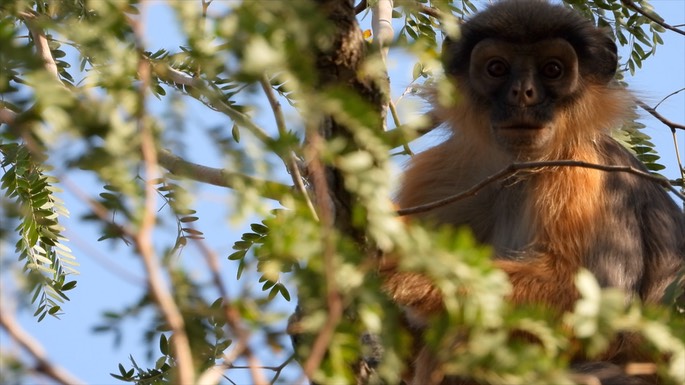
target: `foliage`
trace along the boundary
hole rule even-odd
[[[144,29],[156,12],[150,2],[124,1],[19,0],[0,4],[0,151],[3,171],[2,190],[3,222],[17,223],[15,228],[0,227],[0,242],[16,244],[16,256],[30,285],[21,293],[33,299],[37,320],[70,311],[65,292],[75,288],[76,260],[65,243],[64,226],[67,210],[57,194],[63,187],[87,207],[76,225],[100,228],[98,242],[145,265],[145,290],[121,309],[107,310],[93,331],[112,334],[116,346],[127,332],[127,321],[137,320],[147,355],[111,366],[113,379],[140,384],[180,383],[182,366],[189,365],[195,378],[212,378],[214,367],[231,382],[246,381],[244,373],[262,360],[273,381],[295,382],[302,372],[292,355],[306,368],[311,355],[322,361],[310,375],[322,383],[351,383],[359,357],[379,364],[371,381],[398,382],[411,340],[397,308],[381,289],[374,260],[378,249],[402,254],[401,269],[426,273],[444,293],[464,292],[463,297],[448,296],[447,313],[435,319],[426,338],[429,345],[444,352],[449,373],[468,374],[490,383],[573,383],[567,368],[571,349],[596,354],[616,332],[641,333],[653,351],[668,357],[658,370],[669,382],[685,381],[680,363],[685,359],[685,319],[670,307],[626,305],[620,293],[600,290],[593,278],[584,273],[577,278],[582,298],[560,326],[545,309],[510,307],[503,299],[510,288],[505,275],[490,263],[490,250],[477,244],[467,232],[448,229],[435,233],[397,221],[391,201],[395,147],[410,154],[407,138],[417,137],[426,120],[402,121],[392,102],[394,129],[384,133],[378,108],[348,84],[337,84],[329,79],[350,74],[319,73],[325,53],[336,48],[336,31],[322,9],[311,1],[168,2],[178,25],[178,48],[148,46]],[[475,13],[478,3],[467,1],[424,1],[400,0],[392,13],[400,32],[390,49],[413,58],[412,90],[436,83],[441,29],[455,33],[458,19]],[[661,42],[662,26],[619,1],[565,1],[601,25],[612,25],[617,41],[630,52],[622,69],[635,73]],[[233,235],[204,224],[200,208],[207,184],[230,188],[229,198],[211,206],[234,222],[252,222],[228,250],[209,242],[210,234]],[[656,150],[638,122],[625,128],[623,138],[652,171],[662,170]],[[387,76],[376,47],[366,42],[359,71],[373,79],[368,88],[380,94]],[[332,121],[345,126],[346,134],[327,139],[316,136],[321,127]],[[0,364],[8,366],[8,382],[29,368],[14,356]],[[509,340],[510,332],[524,330],[542,343],[528,344]],[[187,335],[193,363],[180,362],[181,333]],[[313,191],[325,187],[348,197],[349,206]],[[324,331],[330,332],[324,353],[314,350]],[[349,222],[327,217],[330,208],[336,215],[349,210]],[[184,111],[201,110],[202,118],[193,120]],[[295,353],[287,329],[301,342]],[[74,188],[68,181],[74,176],[87,182]],[[41,55],[45,43],[55,68]],[[316,176],[334,169],[336,174],[321,181]],[[288,323],[297,296],[298,311]],[[451,349],[457,341],[465,341],[463,348]],[[220,164],[220,169],[193,163]],[[646,1],[637,4],[651,13]],[[172,309],[163,300],[168,293]],[[331,186],[334,177],[343,182]]]
[[[26,146],[15,143],[0,143],[0,152],[3,157],[2,166],[4,173],[1,179],[2,187],[8,198],[13,199],[20,208],[19,213],[21,220],[16,229],[19,239],[16,244],[19,261],[24,261],[24,271],[28,272],[30,284],[28,290],[34,293],[30,302],[35,303],[39,298],[35,314],[40,322],[47,314],[57,317],[61,309],[59,304],[69,299],[65,292],[76,287],[76,280],[66,280],[68,276],[79,273],[73,267],[78,266],[70,249],[63,243],[67,240],[62,234],[63,228],[58,221],[59,217],[68,215],[63,203],[54,193],[58,191],[54,186],[56,179],[45,174],[41,163],[35,162]]]

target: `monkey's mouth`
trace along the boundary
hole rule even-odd
[[[527,153],[533,153],[543,149],[551,137],[553,131],[549,125],[524,122],[516,122],[493,126],[493,133],[497,142],[505,148],[518,154]]]
[[[537,124],[527,124],[523,123],[525,124],[514,124],[499,126],[497,126],[493,127],[497,130],[504,130],[508,131],[517,130],[542,130],[547,127],[545,125]]]

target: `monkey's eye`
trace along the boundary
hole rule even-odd
[[[560,78],[563,74],[563,65],[556,60],[552,60],[543,65],[541,72],[543,76],[549,79],[555,80]]]
[[[500,77],[505,76],[508,72],[508,67],[506,63],[500,59],[493,59],[488,62],[486,66],[486,70],[489,75],[493,77]]]

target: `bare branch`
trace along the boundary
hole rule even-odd
[[[59,74],[58,68],[50,50],[47,37],[41,28],[36,24],[36,15],[28,12],[20,12],[20,16],[24,19],[26,25],[33,39],[38,55],[42,60],[45,68],[49,73],[53,75],[58,82],[62,83]]]
[[[326,170],[321,160],[321,152],[325,145],[321,136],[315,129],[311,131],[308,149],[312,153],[307,157],[311,160],[310,165],[316,199],[320,214],[321,234],[323,249],[324,273],[326,285],[327,307],[327,316],[324,324],[315,339],[309,356],[302,366],[306,376],[311,379],[324,357],[337,326],[342,318],[343,308],[341,296],[335,283],[335,246],[333,238],[334,214],[331,209],[334,207],[331,201],[331,197],[326,174]]]
[[[438,116],[431,112],[429,112],[423,116],[424,120],[426,124],[418,128],[413,125],[406,125],[402,125],[387,131],[384,134],[386,138],[386,142],[390,144],[393,148],[400,146],[403,146],[407,144],[407,140],[405,132],[412,131],[419,137],[427,134],[440,126],[444,122]],[[411,141],[416,138],[410,138]],[[398,122],[398,119],[394,120]]]
[[[666,29],[670,30],[677,33],[685,36],[685,31],[681,30],[670,25],[666,23],[649,12],[648,12],[641,7],[636,4],[631,0],[620,0],[624,5],[642,15],[650,20]]]
[[[390,45],[394,37],[394,31],[392,23],[393,0],[377,0],[375,4],[372,8],[372,26],[374,37],[373,42],[379,47],[384,62],[386,60]]]
[[[426,14],[428,16],[433,17],[440,20],[442,19],[444,15],[437,9],[432,7],[426,6],[420,4],[416,6],[418,7],[419,12]]]
[[[685,130],[685,125],[673,122],[669,120],[664,117],[653,108],[652,108],[645,103],[637,99],[637,104],[642,108],[660,121],[671,129],[674,133],[676,129]]]
[[[288,151],[288,155],[282,157],[288,171],[292,178],[294,185],[306,201],[309,210],[313,217],[318,219],[317,213],[309,196],[300,172],[300,168],[298,160],[292,151]],[[271,84],[266,75],[263,75],[260,81],[260,83],[274,114],[275,121],[280,135],[283,136],[287,135],[287,128],[285,122],[285,118],[282,111],[281,105],[272,89]]]
[[[146,271],[147,282],[151,296],[171,329],[173,336],[170,341],[173,349],[177,372],[177,381],[181,384],[193,384],[195,379],[194,364],[188,336],[186,332],[184,319],[170,291],[166,286],[162,277],[162,268],[153,246],[153,235],[156,219],[156,209],[155,205],[157,193],[153,182],[158,173],[158,163],[154,136],[149,123],[146,118],[145,105],[146,93],[150,83],[151,69],[149,61],[143,56],[142,29],[141,19],[131,20],[131,26],[134,31],[140,56],[138,62],[138,72],[141,82],[139,89],[139,109],[137,115],[137,123],[140,136],[144,171],[146,177],[144,203],[139,229],[134,235],[134,240]]]
[[[237,181],[244,185],[258,186],[263,197],[275,200],[279,200],[286,194],[291,191],[291,187],[277,182],[260,179],[243,174],[229,171],[222,169],[209,167],[191,162],[183,159],[173,154],[167,150],[160,150],[157,155],[159,164],[173,174],[179,176],[221,187],[234,188]]]
[[[671,97],[678,94],[679,93],[685,91],[685,88],[681,88],[671,93],[660,100],[653,108],[656,109],[664,102]]]
[[[233,352],[234,357],[244,354],[248,362],[248,367],[252,376],[252,383],[259,385],[266,385],[268,382],[263,373],[259,370],[262,366],[257,357],[252,351],[248,344],[250,333],[242,324],[241,317],[237,309],[231,305],[231,301],[222,278],[217,255],[200,239],[196,239],[195,243],[200,249],[211,272],[213,282],[223,299],[222,308],[224,312],[224,316],[229,326],[237,337],[237,342]],[[218,382],[224,370],[231,368],[234,359],[225,356],[224,364],[210,368],[201,374],[198,379],[198,384],[214,384]]]
[[[6,124],[10,126],[15,122],[17,117],[17,113],[5,107],[1,107],[3,108],[0,108],[0,124]]]
[[[273,140],[262,128],[255,124],[249,116],[233,108],[229,105],[221,100],[221,93],[213,88],[211,84],[201,79],[192,77],[182,72],[172,68],[168,65],[160,62],[150,62],[153,74],[163,81],[193,87],[204,97],[197,99],[214,110],[221,112],[230,118],[237,124],[248,129],[252,134],[265,144],[272,144]]]
[[[56,365],[49,361],[43,347],[18,325],[10,310],[3,307],[0,311],[0,326],[5,329],[10,337],[14,340],[37,361],[35,370],[40,373],[63,385],[77,385],[86,383],[75,377],[64,369]]]
[[[660,176],[654,175],[630,166],[603,165],[571,160],[559,160],[557,161],[547,161],[533,162],[513,163],[500,171],[484,179],[480,182],[472,187],[464,191],[433,202],[421,205],[397,210],[397,214],[401,216],[410,215],[429,211],[475,195],[488,185],[498,180],[504,179],[521,170],[551,167],[576,167],[587,168],[610,172],[624,172],[633,174],[658,184],[668,189],[679,198],[685,201],[685,196],[670,184],[668,180]]]
[[[358,4],[356,5],[354,10],[355,14],[355,15],[360,13],[367,9],[367,0],[363,0]]]
[[[674,147],[676,159],[679,167],[681,178],[685,180],[685,171],[682,166],[683,165],[681,160],[676,133],[676,129],[685,130],[685,125],[672,122],[664,117],[653,108],[650,107],[645,103],[637,99],[637,104],[642,108],[664,124],[669,127],[672,133],[673,137]],[[666,97],[667,98],[681,91],[683,91],[679,90]]]

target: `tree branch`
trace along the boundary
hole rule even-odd
[[[356,5],[354,11],[355,15],[356,15],[364,11],[367,7],[367,0],[362,0],[361,2]]]
[[[248,367],[252,376],[252,382],[256,385],[266,385],[268,382],[263,373],[259,370],[262,366],[259,360],[249,346],[248,342],[250,335],[248,330],[243,327],[240,314],[236,308],[231,305],[231,301],[222,278],[219,264],[217,256],[201,239],[196,239],[195,243],[200,249],[211,272],[212,279],[223,300],[222,308],[224,312],[224,316],[228,324],[237,337],[237,342],[232,352],[234,357],[244,354],[248,362]],[[197,384],[216,384],[221,377],[223,371],[232,367],[233,358],[225,357],[224,364],[209,368],[198,377]]]
[[[650,13],[646,11],[631,0],[620,0],[624,5],[642,15],[650,20],[666,29],[670,30],[677,33],[685,36],[685,31],[681,30],[670,25],[666,23]]]
[[[210,167],[194,163],[183,159],[171,153],[170,151],[162,149],[158,153],[158,160],[159,164],[171,173],[175,175],[188,178],[197,181],[221,187],[231,188],[235,188],[236,181],[251,186],[258,186],[263,197],[274,200],[279,200],[286,194],[291,191],[291,187],[277,182],[255,178],[244,174],[228,171],[224,169]]]
[[[138,89],[139,99],[139,106],[136,117],[141,143],[141,150],[143,162],[144,174],[147,179],[145,183],[143,210],[138,230],[134,235],[134,240],[146,271],[147,281],[151,297],[157,305],[164,319],[168,324],[173,334],[170,341],[172,346],[176,365],[176,382],[180,384],[191,384],[195,382],[195,375],[194,362],[189,339],[185,329],[184,319],[170,291],[166,286],[162,277],[162,268],[153,246],[153,235],[156,219],[156,200],[157,192],[153,181],[158,173],[158,164],[155,140],[149,123],[146,118],[145,105],[146,94],[150,83],[151,71],[150,62],[143,56],[142,29],[144,7],[141,11],[141,18],[130,22],[134,32],[138,51],[138,72],[141,82]]]
[[[63,385],[77,385],[86,383],[75,377],[64,369],[56,365],[49,361],[44,350],[41,345],[19,326],[7,307],[0,310],[0,326],[7,331],[8,335],[14,340],[37,361],[35,370],[40,373]]]
[[[318,219],[318,216],[309,196],[300,171],[300,166],[297,158],[292,150],[289,150],[287,155],[282,158],[295,186],[305,200],[308,208],[313,217]],[[272,89],[271,83],[265,74],[260,80],[260,84],[270,104],[272,110],[280,137],[287,135],[287,129],[281,105]]]
[[[273,139],[262,128],[255,124],[249,116],[233,108],[229,105],[221,100],[221,93],[214,89],[211,84],[202,79],[192,77],[182,72],[171,67],[167,64],[156,61],[152,61],[147,58],[150,63],[153,74],[163,81],[174,84],[179,84],[197,89],[202,97],[197,99],[212,109],[221,112],[227,116],[237,124],[248,129],[252,134],[265,144],[269,145],[273,143]]]
[[[321,228],[321,235],[323,246],[324,275],[326,284],[326,293],[327,315],[325,322],[312,344],[311,353],[303,365],[303,370],[306,376],[311,379],[315,373],[324,357],[337,326],[342,318],[343,308],[341,295],[336,284],[335,271],[335,246],[333,238],[334,218],[335,213],[330,210],[334,207],[331,198],[331,191],[328,185],[327,171],[321,161],[321,151],[324,146],[323,137],[317,132],[312,132],[309,136],[309,144],[308,149],[312,154],[307,158],[311,159],[310,166],[310,174],[313,180],[316,201],[319,207]]]
[[[672,186],[668,180],[660,176],[654,175],[630,166],[603,165],[571,160],[559,160],[557,161],[547,161],[533,162],[513,163],[500,171],[484,179],[480,182],[472,187],[464,191],[433,202],[421,205],[397,210],[397,214],[401,216],[409,215],[426,212],[455,202],[475,195],[488,185],[498,180],[504,179],[521,170],[551,167],[577,167],[593,169],[610,172],[626,172],[654,182],[668,189],[680,199],[685,201],[685,196]]]
[[[664,117],[653,108],[649,106],[645,103],[639,100],[635,101],[640,107],[670,128],[673,133],[676,129],[685,130],[685,125],[673,122],[669,120]]]
[[[63,84],[60,77],[58,68],[50,50],[48,40],[44,32],[36,23],[36,15],[29,12],[20,12],[19,14],[24,20],[34,42],[38,56],[42,59],[45,69],[51,74],[52,74],[59,83]]]
[[[16,120],[17,116],[17,113],[5,107],[0,107],[0,124],[6,124],[9,126],[13,125]]]

